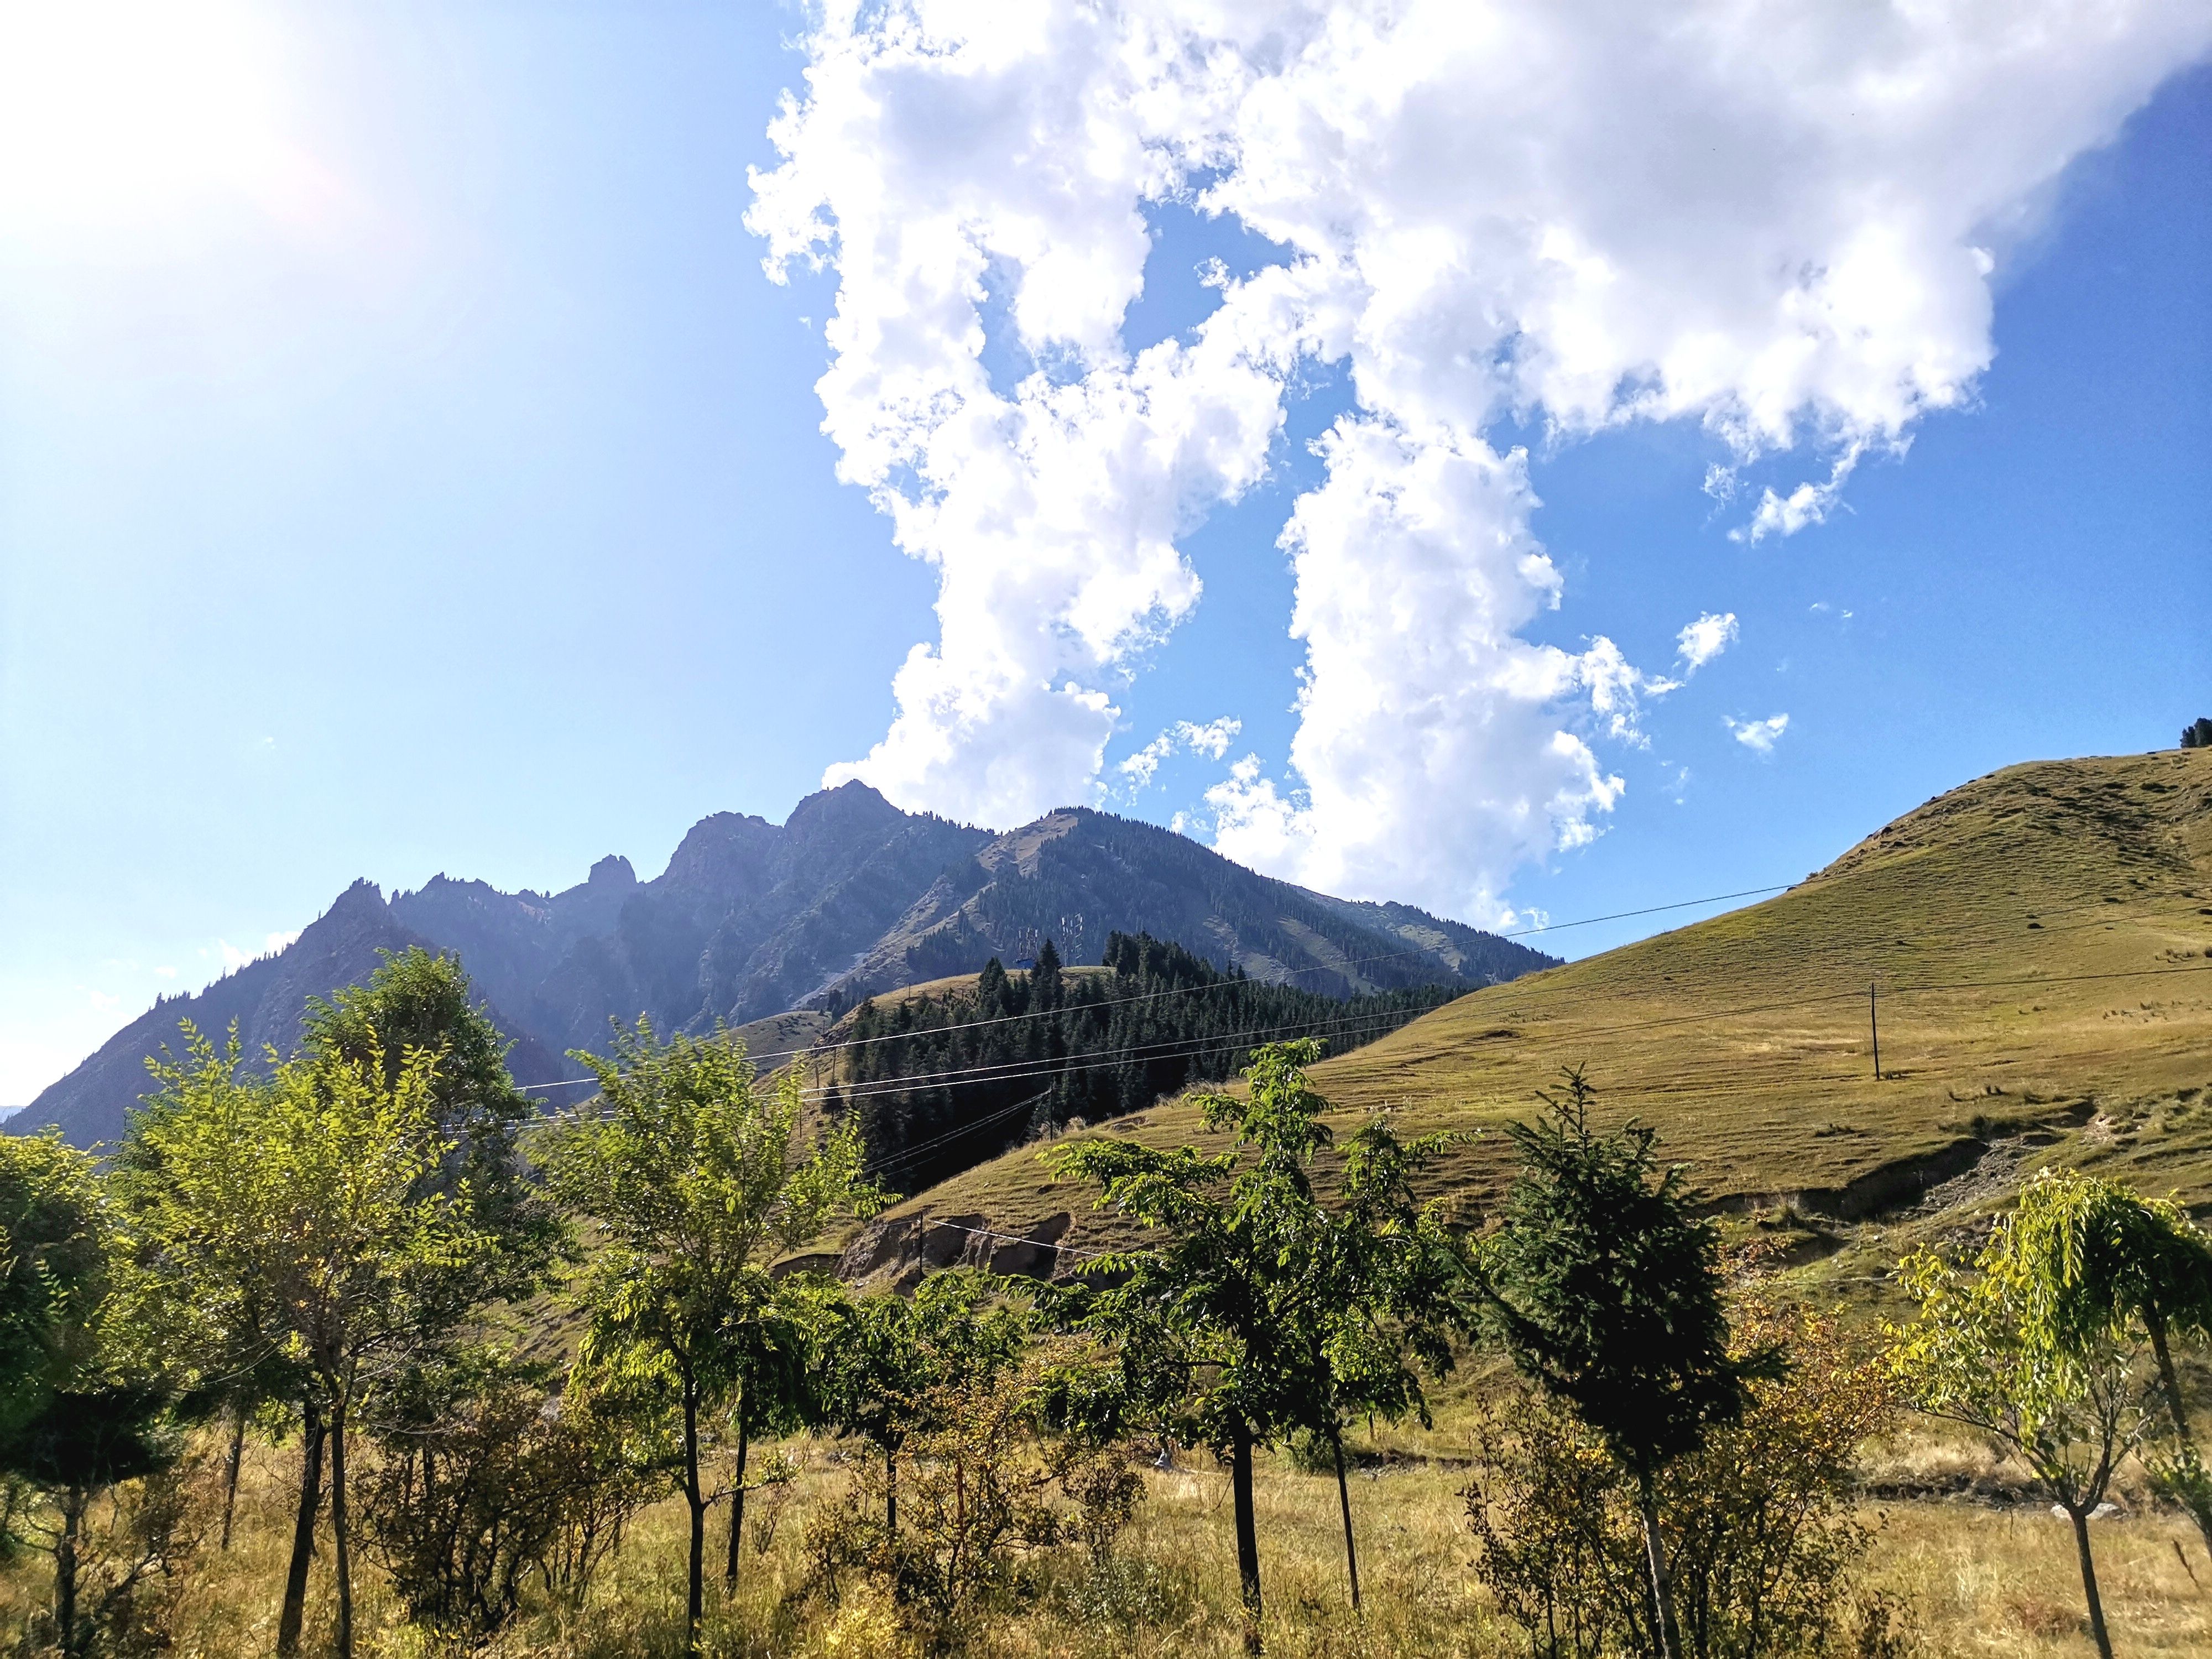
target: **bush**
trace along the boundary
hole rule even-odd
[[[2212,717],[2201,717],[2183,728],[2180,744],[2183,749],[2212,748]]]
[[[1877,1364],[1857,1357],[1830,1320],[1752,1296],[1737,1308],[1733,1343],[1743,1352],[1783,1343],[1792,1362],[1785,1379],[1754,1383],[1746,1415],[1667,1471],[1658,1494],[1686,1656],[1717,1659],[1852,1651],[1886,1656],[1908,1644],[1890,1604],[1856,1596],[1854,1578],[1874,1534],[1852,1511],[1856,1449],[1893,1419],[1895,1406]],[[1510,1428],[1499,1413],[1465,1498],[1480,1553],[1476,1571],[1503,1611],[1528,1633],[1533,1651],[1551,1659],[1588,1659],[1623,1650],[1656,1651],[1633,1480],[1593,1437],[1564,1413],[1532,1395],[1513,1406]]]
[[[205,1528],[193,1488],[199,1471],[192,1463],[178,1463],[112,1489],[112,1502],[86,1505],[76,1539],[77,1611],[72,1655],[99,1655],[103,1659],[147,1659],[172,1651],[177,1610]],[[22,1652],[63,1652],[52,1613],[42,1609],[30,1619]],[[35,1540],[50,1548],[54,1542],[30,1505],[20,1520]]]
[[[451,1401],[436,1416],[386,1433],[383,1459],[363,1484],[361,1494],[365,1539],[386,1565],[411,1620],[440,1639],[471,1650],[488,1644],[515,1614],[533,1574],[554,1592],[580,1597],[598,1563],[617,1541],[622,1522],[650,1496],[644,1473],[632,1465],[586,1405],[548,1397],[525,1381],[511,1377],[491,1382],[471,1395]]]
[[[970,1378],[925,1391],[917,1416],[927,1426],[909,1436],[901,1459],[897,1533],[884,1527],[886,1470],[872,1457],[856,1462],[854,1485],[843,1503],[817,1516],[807,1529],[806,1547],[819,1586],[836,1596],[854,1574],[890,1589],[906,1627],[934,1651],[957,1650],[981,1611],[1017,1601],[1027,1588],[1022,1566],[1038,1553],[1064,1545],[1082,1545],[1094,1577],[1108,1567],[1115,1544],[1144,1494],[1143,1480],[1118,1447],[1043,1430],[1045,1357],[1033,1354],[1017,1373],[994,1380]]]

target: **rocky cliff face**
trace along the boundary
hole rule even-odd
[[[218,1036],[234,1018],[250,1052],[293,1047],[306,1000],[366,978],[385,950],[416,944],[458,953],[514,1048],[512,1062],[519,1081],[545,1084],[575,1073],[566,1050],[604,1048],[612,1020],[647,1017],[663,1031],[742,1025],[798,1006],[850,1001],[894,987],[1031,957],[1048,937],[1069,963],[1097,962],[1109,932],[1147,932],[1257,977],[1339,994],[1440,982],[1478,987],[1551,964],[1540,953],[1406,907],[1342,902],[1260,876],[1167,830],[1085,809],[1065,809],[1001,836],[899,810],[856,781],[806,798],[780,827],[752,816],[718,813],[693,826],[659,878],[641,883],[625,858],[603,858],[582,883],[556,894],[513,893],[444,875],[387,902],[368,882],[356,883],[284,952],[240,969],[195,996],[161,1001],[7,1124],[18,1132],[54,1123],[79,1145],[117,1136],[145,1083],[145,1057],[177,1042],[181,1018]]]

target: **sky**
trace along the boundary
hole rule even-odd
[[[783,816],[810,790],[857,775],[906,805],[1004,828],[1072,800],[1174,825],[1271,874],[1516,931],[1794,881],[1922,799],[2015,761],[2162,747],[2212,704],[2211,15],[2192,3],[1486,5],[894,4],[0,5],[0,1105],[26,1101],[150,1003],[283,943],[356,877],[409,889],[441,872],[545,890],[620,851],[648,876],[708,811]],[[1571,957],[1710,912],[1710,905],[1530,936]]]

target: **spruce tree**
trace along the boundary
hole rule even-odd
[[[1715,1229],[1695,1211],[1678,1167],[1662,1168],[1655,1155],[1656,1131],[1632,1122],[1602,1136],[1589,1122],[1595,1095],[1580,1067],[1568,1069],[1560,1096],[1542,1095],[1546,1116],[1507,1128],[1522,1158],[1501,1230],[1488,1243],[1484,1265],[1490,1318],[1519,1370],[1580,1417],[1633,1479],[1639,1498],[1654,1616],[1665,1659],[1678,1659],[1681,1645],[1656,1502],[1657,1478],[1670,1462],[1700,1445],[1710,1429],[1737,1419],[1746,1405],[1746,1380],[1778,1369],[1771,1355],[1747,1361],[1730,1357]]]

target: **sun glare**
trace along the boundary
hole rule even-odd
[[[282,131],[276,40],[265,20],[239,4],[151,4],[135,0],[0,0],[0,238],[19,239],[45,231],[144,228],[234,198],[280,212],[300,206],[308,171]]]

